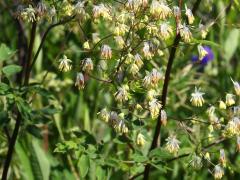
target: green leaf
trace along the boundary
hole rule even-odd
[[[231,30],[225,42],[224,47],[224,56],[226,60],[230,60],[234,54],[238,46],[239,40],[240,31],[238,29],[235,29]]]
[[[87,174],[89,169],[90,163],[89,157],[87,155],[83,154],[80,158],[78,163],[78,167],[80,170],[80,172],[83,179]]]
[[[49,180],[50,172],[50,163],[48,158],[46,154],[43,150],[41,146],[39,144],[37,140],[33,140],[32,143],[33,148],[35,152],[38,163],[39,168],[38,170],[40,174],[41,172],[42,179],[40,180]]]
[[[26,128],[27,131],[32,135],[37,138],[42,139],[41,129],[39,128],[35,125],[28,125]]]
[[[15,54],[15,51],[10,50],[5,44],[1,44],[0,49],[0,62],[8,59]]]
[[[22,67],[17,65],[13,65],[15,64],[11,65],[10,65],[3,67],[2,72],[8,77],[9,77],[21,71],[22,69]]]
[[[6,94],[6,93],[10,88],[7,84],[0,82],[0,95],[2,95]]]
[[[156,157],[162,159],[167,159],[172,157],[173,155],[168,152],[164,149],[160,148],[158,148],[153,150],[149,153],[149,157]]]
[[[15,150],[17,154],[18,159],[19,158],[21,166],[20,167],[21,171],[20,171],[23,176],[22,178],[24,179],[33,180],[34,180],[33,172],[32,169],[30,159],[26,151],[23,147],[20,142],[17,142],[15,146]]]
[[[96,173],[95,173],[97,176],[96,175],[97,179],[98,180],[105,180],[106,178],[106,172],[101,166],[97,166],[96,171]]]
[[[133,154],[132,157],[135,162],[139,162],[140,163],[148,161],[148,158],[142,155],[135,153],[137,154]]]
[[[10,119],[7,112],[5,111],[1,111],[0,114],[0,127],[7,124],[10,120]]]

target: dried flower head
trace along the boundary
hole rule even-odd
[[[72,66],[71,63],[73,62],[69,59],[68,59],[66,55],[63,55],[63,58],[58,61],[60,62],[58,67],[60,71],[66,72],[71,70]]]
[[[190,95],[192,96],[190,100],[191,101],[193,106],[195,106],[199,107],[203,105],[204,101],[203,96],[205,93],[200,92],[195,86],[195,92]]]
[[[179,148],[180,141],[177,139],[175,138],[177,137],[172,135],[170,136],[165,140],[167,141],[166,146],[167,151],[169,151],[171,153],[176,154],[178,151],[180,147]]]

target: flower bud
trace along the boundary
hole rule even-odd
[[[237,82],[232,80],[234,87],[234,88],[236,95],[240,96],[240,84]]]
[[[111,59],[112,57],[112,51],[110,47],[111,46],[105,45],[104,44],[101,48],[101,57],[105,59]]]
[[[91,59],[92,58],[85,58],[82,63],[83,65],[82,69],[84,69],[82,70],[88,73],[93,70],[93,63]]]

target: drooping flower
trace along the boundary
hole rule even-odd
[[[166,40],[170,38],[173,34],[173,31],[171,26],[166,23],[162,23],[160,26],[159,31],[160,37]]]
[[[198,45],[197,49],[198,47],[199,58],[200,62],[208,53],[208,51],[204,49],[205,48],[201,45]]]
[[[203,105],[204,101],[203,96],[205,93],[200,92],[195,86],[195,92],[190,95],[192,96],[190,100],[191,101],[193,106],[200,107]]]
[[[190,162],[191,167],[197,170],[201,169],[203,164],[202,165],[202,161],[201,157],[200,157],[195,154],[194,153],[192,160]]]
[[[191,24],[193,23],[195,18],[194,17],[192,12],[191,9],[187,8],[186,4],[185,7],[185,11],[186,9],[185,15],[186,15],[188,19],[188,23]]]
[[[114,29],[114,34],[118,36],[124,36],[125,34],[128,30],[128,26],[124,24],[118,24]]]
[[[238,82],[231,79],[233,83],[234,87],[234,88],[236,95],[240,96],[240,83],[238,83]]]
[[[60,62],[58,67],[60,71],[66,72],[71,70],[72,66],[71,63],[73,62],[69,59],[68,59],[66,55],[63,55],[63,58],[58,61]]]
[[[161,112],[161,122],[163,126],[166,126],[167,122],[167,115],[166,111],[162,109]]]
[[[169,151],[171,153],[176,154],[178,151],[180,147],[179,146],[180,142],[177,138],[176,140],[176,136],[172,136],[174,135],[170,136],[165,140],[167,141],[166,146],[167,151]]]
[[[171,16],[172,12],[170,8],[165,4],[161,2],[161,3],[155,0],[153,0],[151,5],[150,8],[150,13],[154,18],[158,18],[162,20],[164,20],[168,17]]]
[[[121,87],[119,87],[117,92],[116,92],[114,96],[115,96],[116,101],[121,102],[127,101],[128,99],[128,92],[129,88],[128,85],[124,85]]]
[[[159,114],[160,110],[162,106],[160,102],[156,99],[154,99],[150,101],[149,104],[149,109],[151,116],[153,119],[157,118],[157,117]]]
[[[112,55],[112,51],[110,46],[106,45],[103,45],[101,48],[101,57],[105,59],[111,59]]]
[[[227,106],[231,106],[235,104],[235,102],[234,95],[229,93],[227,94],[226,95],[226,104]]]
[[[143,52],[144,57],[148,59],[151,59],[153,56],[154,55],[150,48],[150,44],[148,42],[144,42],[144,46],[142,50]]]
[[[189,43],[190,42],[192,38],[192,34],[188,27],[184,24],[185,25],[180,25],[179,29],[180,27],[180,35],[184,42]]]
[[[78,88],[78,89],[82,89],[86,86],[85,85],[84,75],[80,72],[81,73],[77,73],[75,84],[75,86],[79,87]]]
[[[81,15],[84,16],[85,14],[85,10],[84,3],[86,2],[82,1],[78,1],[74,7],[74,11],[77,15]]]
[[[102,4],[96,5],[94,5],[93,8],[93,16],[96,20],[97,19],[101,17],[105,19],[111,20],[112,19],[110,15],[110,11],[105,5],[101,3]]]
[[[82,63],[83,67],[82,66],[83,71],[88,72],[92,71],[93,69],[93,63],[91,58],[85,58]]]
[[[22,19],[27,21],[29,22],[33,22],[37,20],[36,13],[35,9],[31,6],[33,5],[28,5],[30,6],[24,9],[20,12],[20,15]]]
[[[134,55],[134,63],[139,67],[137,68],[141,68],[143,64],[142,58],[138,53]]]
[[[221,166],[220,165],[216,165],[214,169],[214,178],[217,179],[221,179],[223,177],[224,173],[224,172]]]
[[[222,109],[226,109],[226,106],[225,101],[224,103],[221,99],[219,102],[219,108]]]
[[[203,66],[208,65],[206,64],[214,59],[214,55],[212,49],[208,46],[203,46],[204,50],[207,51],[207,54],[201,59],[200,64]],[[199,62],[200,57],[195,55],[193,55],[192,58],[192,62]]]
[[[123,40],[122,36],[115,36],[114,38],[118,47],[121,48],[123,48],[125,44],[124,40]]]
[[[99,115],[100,120],[103,120],[104,122],[108,122],[110,117],[109,113],[106,109],[105,107],[104,110],[103,108],[100,112],[96,113]]]
[[[136,140],[136,144],[140,146],[144,146],[146,142],[144,135],[140,133],[138,133]]]
[[[220,155],[219,160],[222,165],[225,166],[226,162],[226,158],[224,149],[220,149]]]

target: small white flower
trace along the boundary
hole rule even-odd
[[[199,170],[197,169],[201,169],[203,164],[202,165],[202,161],[201,157],[200,157],[195,154],[194,153],[192,160],[190,162],[191,167],[194,167],[192,168]]]
[[[143,64],[142,57],[137,53],[136,55],[135,53],[134,59],[134,63],[140,68],[141,68]]]
[[[180,147],[179,146],[180,142],[177,138],[176,140],[176,136],[170,136],[165,140],[167,141],[166,145],[166,149],[171,153],[176,154],[178,151]]]
[[[78,15],[85,15],[85,10],[84,3],[86,2],[82,1],[78,1],[74,7],[74,12]]]
[[[199,107],[203,105],[204,101],[203,96],[205,93],[200,92],[195,86],[195,92],[190,95],[192,96],[190,101],[191,101],[193,106],[195,106]]]
[[[71,63],[73,62],[69,59],[68,59],[66,55],[63,55],[63,58],[59,60],[60,63],[58,67],[60,71],[66,72],[71,70],[72,66]]]
[[[224,172],[222,168],[220,167],[222,166],[216,165],[214,169],[214,178],[217,179],[221,179],[224,174]]]
[[[114,38],[118,47],[121,48],[123,48],[125,44],[124,40],[123,40],[122,36],[115,36]]]

